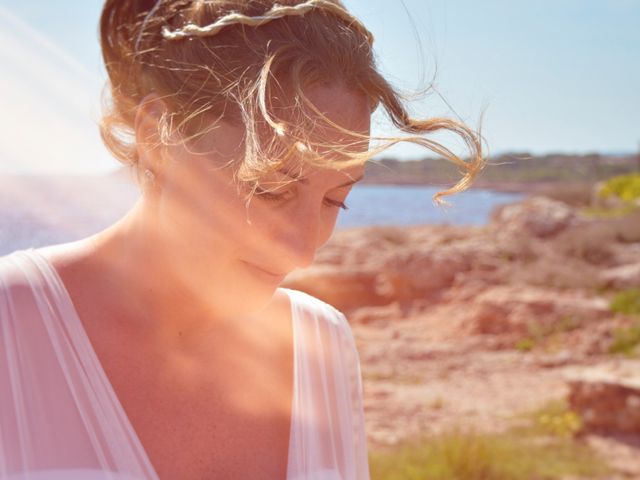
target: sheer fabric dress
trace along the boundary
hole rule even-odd
[[[46,257],[34,249],[18,251],[0,258],[0,480],[143,480],[159,478],[114,391],[98,359],[61,279]],[[340,311],[316,298],[300,291],[283,288],[291,300],[294,346],[294,380],[287,480],[369,480],[369,473],[362,398],[362,387],[359,357],[349,323]]]

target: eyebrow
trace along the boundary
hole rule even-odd
[[[308,184],[309,180],[301,176],[296,176],[288,172],[284,169],[280,169],[277,171],[287,176],[303,183],[304,184]],[[355,179],[351,180],[333,188],[334,189],[342,188],[348,186],[352,185],[363,179],[365,175],[361,175]]]

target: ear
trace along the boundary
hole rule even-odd
[[[165,116],[168,110],[165,104],[156,93],[151,93],[143,98],[139,104],[136,113],[134,126],[139,165],[141,171],[148,169],[152,171],[157,177],[162,163],[162,154],[161,131],[165,120]]]

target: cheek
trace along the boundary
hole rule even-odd
[[[245,210],[244,205],[235,188],[226,181],[213,174],[204,172],[176,172],[162,189],[162,223],[166,234],[188,249],[215,251],[220,254],[232,247],[236,239],[246,234]]]
[[[334,231],[338,216],[340,210],[336,208],[332,208],[330,209],[325,209],[325,213],[320,229],[318,237],[318,241],[319,243],[318,248],[322,247],[331,237]]]
[[[243,249],[249,249],[255,251],[268,250],[284,231],[291,228],[289,215],[285,212],[277,208],[272,207],[270,203],[254,198],[252,200],[248,209],[243,211],[243,218],[244,234],[241,240]]]
[[[337,221],[338,209],[325,207],[318,201],[297,203],[293,201],[288,205],[273,207],[268,202],[253,200],[248,214],[252,225],[247,225],[246,236],[243,240],[243,247],[257,254],[268,255],[275,253],[282,249],[298,248],[302,245],[314,245],[316,250],[326,243],[332,235]]]
[[[338,219],[338,214],[335,210],[337,209],[330,209],[333,210],[326,215],[321,227],[320,232],[318,236],[318,241],[321,246],[328,242],[331,237],[336,226],[336,222]]]

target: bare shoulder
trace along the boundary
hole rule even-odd
[[[272,297],[269,303],[264,310],[271,319],[291,319],[292,304],[288,294],[282,288],[277,288]]]
[[[90,252],[90,246],[85,239],[72,242],[41,247],[37,249],[38,253],[45,257],[52,266],[59,272],[72,268],[76,265],[80,264],[82,260],[88,256]]]
[[[286,289],[289,293],[284,292],[283,289],[278,289],[288,297],[290,294],[297,310],[303,312],[303,316],[320,320],[324,323],[328,323],[333,325],[342,329],[350,327],[346,317],[342,311],[321,299],[303,291],[290,289]]]

